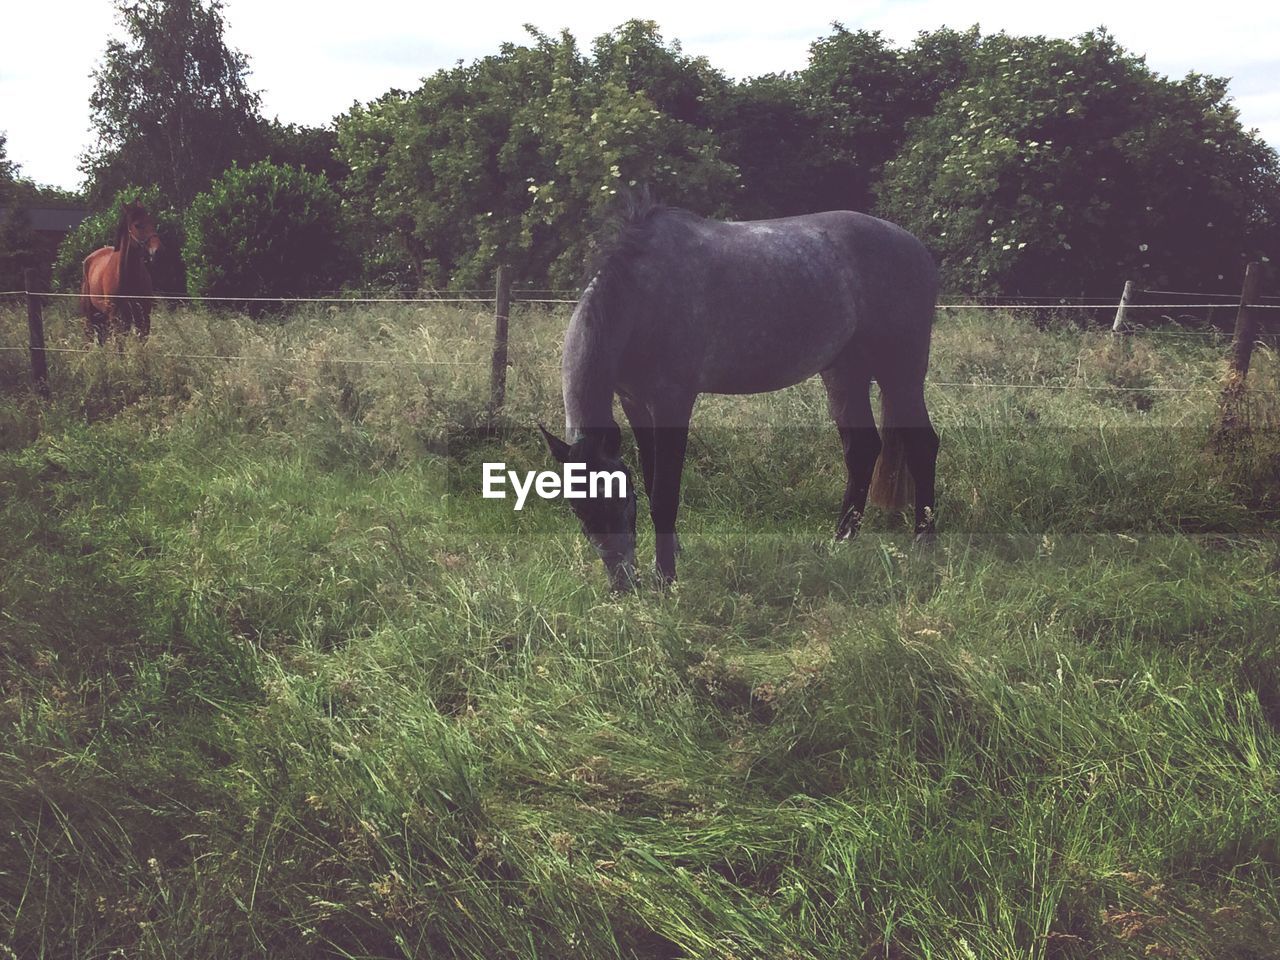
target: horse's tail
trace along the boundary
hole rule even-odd
[[[882,447],[874,469],[869,490],[869,498],[872,503],[890,512],[902,511],[914,498],[914,484],[906,463],[905,427],[892,425],[901,421],[895,416],[889,394],[881,389],[881,425]]]

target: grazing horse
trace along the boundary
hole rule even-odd
[[[587,471],[627,471],[620,459],[621,434],[612,412],[616,393],[635,436],[656,537],[655,564],[661,583],[675,580],[677,544],[675,529],[690,417],[699,393],[748,394],[780,390],[820,373],[843,448],[847,482],[836,528],[838,541],[855,535],[868,499],[890,510],[902,510],[914,484],[916,542],[931,542],[934,536],[934,489],[938,439],[925,408],[924,389],[938,282],[934,260],[917,238],[893,224],[860,213],[840,211],[761,221],[720,222],[632,197],[601,252],[567,329],[562,364],[567,441],[541,428],[551,456],[562,463],[584,463]],[[625,497],[592,496],[568,501],[605,566],[615,591],[634,585],[636,503],[629,472]],[[881,390],[883,443],[873,416],[869,391],[873,379]]]
[[[97,342],[102,345],[110,334],[127,332],[134,326],[143,340],[149,335],[150,329],[152,282],[146,262],[161,246],[152,218],[139,201],[122,204],[114,245],[100,248],[87,256],[83,262],[81,305],[85,318],[85,338],[90,341],[96,336]]]

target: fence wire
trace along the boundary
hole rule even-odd
[[[118,299],[184,302],[255,303],[279,303],[374,304],[385,303],[412,304],[473,303],[491,304],[497,302],[494,296],[371,297],[342,296],[328,297],[184,296],[164,294],[122,296]],[[1006,297],[999,301],[942,303],[937,304],[938,309],[1015,310],[1083,310],[1102,311],[1117,305],[1114,300],[1094,303],[1070,302],[1041,298]],[[1178,309],[1208,309],[1233,306],[1228,303],[1173,302],[1169,303],[1138,303],[1125,305],[1127,310]],[[41,298],[81,298],[81,293],[10,290],[0,292],[0,296],[33,296]],[[538,297],[522,297],[513,295],[511,303],[577,304],[578,298]],[[1162,291],[1145,291],[1151,293],[1171,293],[1178,296],[1231,297],[1239,298],[1238,294],[1202,294]],[[1249,309],[1280,309],[1280,303],[1249,304]]]
[[[172,359],[258,363],[283,367],[294,364],[342,364],[397,367],[477,366],[487,368],[491,367],[490,360],[448,360],[286,356],[282,357],[269,357],[232,354],[193,354],[164,352],[148,354],[157,359]],[[1072,384],[1053,384],[995,381],[942,381],[926,379],[925,386],[948,388],[1041,390],[1060,391],[1080,390],[1093,392],[1191,394],[1204,393],[1208,387],[1198,388]],[[48,353],[88,355],[99,355],[102,348],[46,347],[42,349]],[[30,347],[0,346],[0,352],[28,352]],[[560,371],[559,364],[546,363],[535,365],[550,371]]]
[[[333,357],[265,357],[231,354],[164,353],[149,354],[160,359],[242,362],[283,366],[297,364],[343,364],[394,367],[492,367],[489,360],[445,360]],[[155,294],[121,299],[184,302],[370,304],[496,304],[494,296],[452,296],[406,297],[367,296],[303,297],[195,297]],[[925,381],[927,386],[951,389],[999,389],[1136,393],[1192,394],[1205,392],[1202,388],[1193,388],[981,381]],[[938,303],[938,310],[998,310],[1013,311],[1106,310],[1116,305],[1113,299],[1090,303],[1012,296],[997,301]],[[1128,304],[1127,310],[1213,309],[1236,305],[1231,303],[1201,303]],[[1231,335],[1223,331],[1196,331],[1141,328],[1141,332],[1169,336],[1225,338]],[[83,294],[9,290],[0,292],[0,297],[79,298]],[[578,299],[512,296],[512,305],[523,303],[576,305]],[[1182,297],[1217,297],[1239,299],[1239,294],[1209,294],[1156,290],[1143,292]],[[42,349],[47,353],[92,355],[101,349],[47,346]],[[1280,303],[1249,304],[1250,309],[1280,309]],[[30,347],[0,346],[0,352],[28,352]],[[1126,328],[1125,333],[1139,332]],[[557,293],[563,291],[531,291]]]

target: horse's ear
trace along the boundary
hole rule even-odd
[[[570,445],[547,430],[540,421],[538,425],[550,453],[559,463],[565,463],[568,459],[571,449]]]

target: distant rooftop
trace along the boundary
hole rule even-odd
[[[67,233],[76,228],[88,215],[87,208],[44,206],[24,207],[33,229],[38,232],[46,232]],[[0,207],[0,218],[7,216],[11,208]]]

